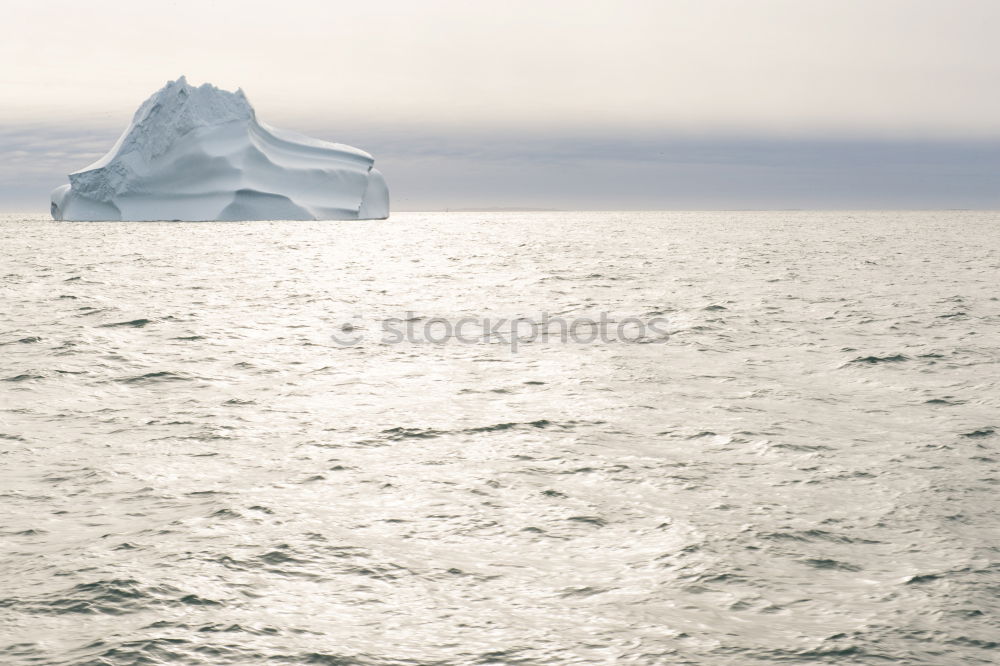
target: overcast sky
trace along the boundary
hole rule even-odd
[[[234,2],[229,0],[140,3],[111,0],[7,0],[0,37],[0,209],[46,211],[49,190],[108,149],[142,100],[179,74],[230,89],[243,87],[263,121],[358,146],[373,153],[388,179],[395,209],[513,206],[580,208],[1000,207],[1000,0],[507,0],[497,3],[421,0]]]

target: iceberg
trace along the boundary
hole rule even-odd
[[[191,86],[183,76],[156,92],[140,106],[126,130],[106,155],[89,166],[69,175],[69,183],[52,191],[51,214],[55,220],[169,220],[192,221],[225,220],[321,220],[386,219],[389,214],[388,186],[368,153],[346,145],[324,141],[270,126],[258,120],[242,89],[229,93],[210,84]]]

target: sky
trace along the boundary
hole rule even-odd
[[[167,81],[185,74],[191,82],[244,89],[261,119],[274,125],[357,146],[373,154],[389,183],[394,210],[477,208],[644,209],[821,208],[1000,208],[1000,3],[996,0],[512,0],[494,3],[442,0],[286,0],[278,2],[180,0],[145,3],[110,0],[6,0],[0,38],[0,211],[47,212],[48,192],[109,149],[139,104]]]

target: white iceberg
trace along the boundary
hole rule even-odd
[[[271,127],[259,121],[242,90],[228,92],[207,84],[194,88],[183,76],[152,95],[138,109],[126,130],[106,155],[88,167],[69,175],[70,183],[53,190],[51,209],[54,220],[320,220],[383,219],[389,216],[388,188],[371,155],[361,150]]]

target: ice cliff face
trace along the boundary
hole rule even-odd
[[[331,143],[270,127],[259,121],[241,89],[233,93],[206,84],[194,88],[182,77],[156,92],[140,106],[127,129],[105,156],[88,167],[69,175],[70,183],[52,191],[52,216],[59,220],[249,220],[384,219],[389,215],[388,189],[370,154],[347,145]]]

